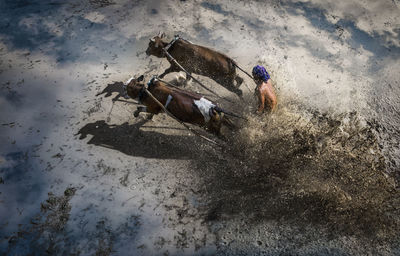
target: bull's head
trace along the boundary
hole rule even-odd
[[[155,36],[156,37],[151,38],[147,49],[146,52],[147,55],[153,55],[160,58],[163,57],[164,57],[164,53],[162,48],[163,48],[165,44],[162,40],[165,36],[165,34],[160,32],[159,35]]]
[[[125,89],[125,93],[124,97],[127,98],[131,97],[129,98],[135,99],[137,98],[141,89],[142,89],[144,85],[143,83],[144,77],[142,74],[141,76],[135,79],[133,77],[127,81],[124,85]]]

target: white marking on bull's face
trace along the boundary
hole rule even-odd
[[[127,93],[127,87],[129,84],[134,78],[132,76],[130,79],[126,81],[123,85],[123,93],[121,94],[125,99],[129,99],[129,97]]]
[[[125,82],[125,85],[128,85],[134,78],[135,77],[131,77],[130,79]]]

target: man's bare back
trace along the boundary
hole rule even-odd
[[[268,73],[265,69],[264,67],[258,65],[253,68],[253,77],[257,85],[255,92],[258,98],[259,103],[258,106],[257,112],[258,114],[263,113],[266,109],[266,111],[270,112],[275,109],[275,108],[277,104],[277,99],[275,93],[275,91],[272,85],[270,77]]]
[[[274,89],[271,82],[271,78],[266,82],[262,81],[258,84],[256,88],[256,92],[259,102],[258,106],[257,113],[262,113],[265,111],[270,112],[275,109],[275,108],[277,104],[277,100]]]

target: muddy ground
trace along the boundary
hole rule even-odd
[[[398,1],[260,1],[249,2],[243,1],[11,1],[3,0],[0,7],[0,253],[8,255],[400,255],[400,183],[399,161],[400,93],[399,88],[400,26]],[[216,140],[221,146],[215,146],[194,135],[168,116],[161,114],[148,121],[146,114],[133,118],[137,103],[133,100],[124,101],[121,95],[123,82],[134,76],[144,74],[146,80],[168,68],[168,61],[144,54],[149,40],[160,31],[165,32],[170,40],[176,33],[191,41],[227,53],[249,72],[254,64],[264,65],[271,75],[278,97],[278,109],[270,115],[253,115],[256,105],[252,90],[254,84],[245,74],[238,72],[244,79],[243,100],[206,77],[195,76],[228,101],[208,95],[223,107],[247,117],[247,121],[234,119],[236,130],[223,129],[224,138],[217,138],[197,128],[199,132]],[[189,82],[187,89],[209,94],[194,82]],[[165,77],[169,81],[175,81],[175,73]]]

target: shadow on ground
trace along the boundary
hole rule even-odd
[[[120,125],[111,125],[102,120],[87,124],[79,130],[80,139],[85,139],[89,134],[93,137],[86,143],[117,150],[128,155],[138,157],[162,159],[191,159],[198,154],[198,149],[192,145],[198,144],[198,139],[192,136],[179,135],[167,135],[162,133],[151,131],[147,131],[140,129],[148,120],[144,119],[134,124],[128,124],[127,122]],[[160,131],[165,129],[165,127],[161,127]],[[149,127],[153,128],[156,126],[151,126]]]
[[[111,101],[117,101],[121,97],[123,98],[124,91],[123,82],[115,82],[111,84],[109,84],[100,92],[95,95],[97,96],[101,96],[99,95],[105,94],[104,97],[110,97],[113,93],[117,93],[117,95],[111,99],[113,100]]]

